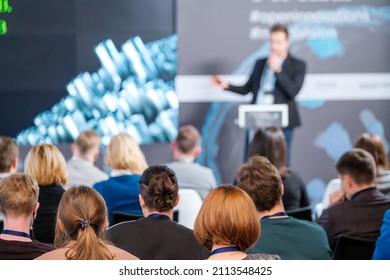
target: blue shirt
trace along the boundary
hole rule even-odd
[[[121,212],[139,214],[143,214],[139,202],[139,188],[138,184],[141,175],[133,174],[131,175],[126,175],[111,177],[107,180],[97,183],[92,187],[101,194],[105,200],[107,206],[108,212],[109,221],[111,224],[112,218],[112,212]]]
[[[390,260],[390,209],[385,212],[385,213],[382,226],[381,225],[380,236],[376,243],[376,247],[373,255],[373,259],[376,260]]]

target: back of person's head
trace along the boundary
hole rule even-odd
[[[378,134],[363,133],[356,139],[354,147],[356,148],[360,148],[367,151],[373,155],[377,168],[377,169],[381,168],[385,170],[388,170],[389,166],[387,157],[384,144],[381,138]]]
[[[19,156],[19,149],[17,145],[13,139],[9,137],[4,136],[0,136],[0,173],[6,173],[10,171],[13,164],[16,159],[16,162]]]
[[[164,165],[154,165],[156,166],[151,166],[145,170],[140,179],[139,183],[140,193],[143,199],[146,206],[149,210],[155,210],[159,212],[164,212],[172,209],[176,206],[178,195],[178,185],[177,178],[173,170],[168,167]]]
[[[260,129],[256,132],[252,141],[249,148],[248,154],[248,158],[249,158],[255,155],[265,156],[281,173],[286,164],[287,151],[287,147],[285,137],[282,130],[278,128],[274,127],[269,127],[264,130]]]
[[[359,148],[355,148],[349,151],[348,151],[342,155],[335,165],[338,172],[341,176],[349,175],[358,186],[362,185],[366,185],[373,184],[376,176],[376,169],[374,157],[370,153],[365,150]]]
[[[271,25],[270,32],[271,33],[277,32],[281,32],[285,33],[287,39],[289,36],[289,34],[287,26],[279,23],[277,23],[272,26]]]
[[[128,134],[124,133],[120,133],[112,138],[107,148],[105,159],[105,163],[112,169],[120,170],[120,169],[129,171],[137,174],[141,174],[147,167],[147,163],[144,155],[135,139]]]
[[[38,201],[39,189],[37,181],[33,177],[23,173],[15,173],[1,180],[0,181],[0,210],[5,216],[10,217],[17,217],[22,216],[26,217],[32,214],[34,210],[34,208]]]
[[[194,227],[194,234],[199,243],[211,251],[213,244],[220,245],[233,245],[238,247],[241,251],[245,251],[256,242],[260,234],[260,225],[257,213],[254,205],[250,197],[242,190],[234,186],[228,185],[221,185],[211,191],[205,199],[196,219]]]
[[[66,253],[66,258],[74,260],[94,260],[113,259],[113,256],[109,250],[103,238],[103,235],[107,226],[107,208],[103,198],[97,191],[85,186],[72,187],[64,193],[59,204],[57,215],[57,219],[55,240],[56,247],[68,246],[70,248]]]
[[[182,153],[187,154],[192,154],[198,148],[200,144],[201,138],[199,131],[192,125],[187,125],[180,127],[178,134],[176,138],[176,146],[178,150]]]
[[[65,185],[67,182],[67,172],[66,161],[64,157],[60,151],[57,147],[51,144],[42,144],[34,146],[30,149],[25,159],[25,173],[29,174],[35,178],[40,186],[55,185]]]
[[[94,151],[99,148],[100,144],[100,137],[95,131],[89,130],[81,133],[77,138],[75,142],[75,146],[78,152],[82,155],[86,155]]]
[[[248,163],[241,166],[238,171],[236,177],[236,185],[247,193],[252,199],[258,211],[268,211],[281,201],[282,194],[283,194],[281,178],[277,170],[266,157],[260,156],[255,156],[250,158]]]

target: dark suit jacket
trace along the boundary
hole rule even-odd
[[[306,71],[306,64],[301,60],[297,59],[290,55],[289,54],[283,63],[281,72],[276,74],[276,80],[274,93],[274,104],[287,104],[289,109],[289,123],[288,127],[295,127],[300,126],[301,123],[296,103],[294,98],[299,92],[303,84]],[[267,59],[261,59],[256,61],[255,66],[246,84],[242,86],[237,86],[231,85],[226,89],[243,95],[251,92],[253,93],[253,98],[251,104],[255,104],[257,97],[261,78]]]
[[[120,248],[129,252],[143,260],[195,260],[206,259],[210,256],[208,250],[200,245],[196,240],[194,236],[193,230],[185,227],[171,220],[168,216],[158,217],[149,217],[138,220],[120,223],[115,225],[108,229],[107,234],[108,239],[115,245]]]
[[[337,204],[334,205],[324,210],[318,222],[325,230],[328,236],[330,246],[334,249],[335,243],[335,239],[338,235],[343,234],[376,240],[380,234],[380,230],[385,212],[386,210],[390,208],[390,198],[385,197],[377,188],[369,188],[358,193],[354,199]]]

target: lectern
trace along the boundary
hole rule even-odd
[[[240,105],[238,108],[238,125],[243,128],[254,129],[264,128],[269,127],[274,127],[283,128],[288,126],[288,106],[285,104],[268,104],[266,105]]]

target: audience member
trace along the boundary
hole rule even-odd
[[[3,178],[8,176],[17,172],[18,166],[19,149],[17,145],[12,138],[4,136],[0,136],[0,180]]]
[[[380,136],[377,134],[362,133],[355,142],[354,148],[360,148],[369,152],[374,158],[376,166],[376,171],[375,186],[383,193],[387,196],[390,196],[390,171],[384,144]],[[320,206],[321,209],[327,208],[331,203],[334,196],[336,199],[339,195],[343,195],[343,191],[341,189],[341,183],[339,178],[331,180],[328,184],[325,191],[322,202]]]
[[[45,243],[54,243],[54,232],[57,208],[60,200],[65,191],[62,186],[67,183],[67,177],[66,162],[64,157],[56,146],[49,144],[41,144],[31,148],[25,159],[25,173],[30,175],[36,179],[39,185],[39,196],[38,200],[40,204],[35,221],[33,226],[34,230],[34,237],[38,240]]]
[[[378,189],[386,195],[390,195],[390,174],[389,165],[385,148],[384,144],[380,136],[376,134],[363,133],[357,140],[355,144],[355,148],[360,148],[366,150],[372,154],[374,158],[376,165],[376,173],[375,184]]]
[[[380,230],[380,237],[377,239],[376,244],[375,250],[373,255],[373,259],[376,260],[390,260],[390,209],[388,209],[385,213],[384,220],[383,218],[383,223]]]
[[[284,190],[281,178],[277,169],[272,165],[268,159],[262,156],[255,156],[250,158],[248,163],[241,166],[238,171],[236,179],[237,186],[247,192],[255,204],[262,229],[262,234],[254,246],[249,252],[254,253],[273,253],[279,255],[281,259],[292,260],[306,260],[331,259],[332,253],[330,249],[325,231],[318,224],[309,221],[296,219],[287,215],[282,202],[282,198]]]
[[[56,249],[51,245],[42,243],[32,238],[30,231],[39,206],[38,198],[39,190],[38,184],[35,179],[28,175],[20,173],[17,173],[0,180],[0,210],[4,215],[4,229],[0,235],[0,260],[31,260],[47,252]]]
[[[202,259],[207,258],[209,252],[197,243],[192,230],[172,221],[174,208],[177,204],[179,200],[177,179],[174,172],[166,166],[160,165],[149,167],[141,176],[139,185],[140,191],[139,201],[145,218],[117,224],[108,229],[107,235],[110,240],[117,246],[140,257],[140,259],[149,260]]]
[[[12,138],[4,136],[0,136],[0,180],[10,175],[17,172],[18,166],[19,149],[17,145]],[[3,215],[0,210],[0,231],[3,227]]]
[[[108,208],[109,223],[112,224],[112,212],[120,212],[140,214],[143,214],[138,200],[139,193],[138,182],[140,178],[140,174],[146,169],[147,165],[144,155],[136,141],[129,135],[125,133],[120,133],[112,138],[107,148],[107,152],[105,158],[105,162],[112,170],[108,180],[96,183],[93,188],[101,194],[105,200]]]
[[[208,260],[276,260],[281,258],[277,255],[261,254],[248,254],[244,252],[255,243],[260,234],[260,228],[255,207],[250,197],[243,190],[231,185],[221,185],[211,191],[206,198],[199,213],[195,222],[194,230],[195,236],[199,243],[212,251]]]
[[[291,170],[286,164],[287,147],[285,137],[281,129],[273,127],[270,127],[263,130],[259,129],[255,134],[249,148],[248,154],[248,158],[257,155],[266,157],[277,169],[281,177],[284,188],[284,194],[282,199],[285,210],[293,210],[299,208],[305,207],[310,205],[309,199],[307,193],[305,184],[299,174]]]
[[[390,198],[386,198],[374,185],[376,174],[375,160],[370,153],[362,149],[355,148],[343,154],[336,164],[336,168],[340,178],[342,191],[337,197],[333,197],[331,206],[324,210],[318,221],[327,233],[330,245],[334,247],[336,237],[341,234],[371,239],[375,240],[379,237],[380,229],[385,211],[390,207]]]
[[[102,237],[107,227],[107,209],[103,197],[94,190],[86,186],[81,186],[77,187],[73,187],[66,191],[61,200],[59,205],[57,218],[55,242],[57,249],[41,256],[36,259],[47,260],[133,260],[138,258],[127,252],[114,246],[108,244]]]
[[[167,164],[176,174],[180,188],[194,189],[198,192],[202,199],[206,197],[209,191],[213,189],[217,184],[213,171],[209,168],[194,162],[201,152],[201,137],[199,132],[193,125],[185,125],[180,128],[176,140],[172,145],[174,161]]]
[[[83,131],[78,137],[71,147],[73,156],[67,161],[68,183],[63,187],[67,189],[73,186],[78,186],[82,185],[92,187],[96,183],[108,179],[108,175],[94,165],[94,164],[98,157],[100,152],[100,136],[96,132],[92,131]]]

